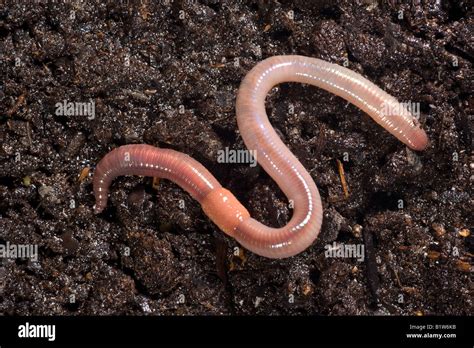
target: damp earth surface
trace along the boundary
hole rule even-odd
[[[38,259],[2,258],[0,265],[0,313],[8,315],[204,314],[325,315],[386,315],[473,314],[471,285],[473,246],[472,192],[474,160],[472,156],[474,27],[473,11],[468,1],[448,1],[406,5],[396,1],[317,1],[283,2],[174,1],[170,2],[51,2],[33,5],[16,1],[0,3],[0,244],[38,245]],[[430,145],[424,152],[412,152],[355,107],[329,93],[310,86],[286,83],[272,90],[265,105],[272,125],[313,177],[321,193],[324,210],[323,228],[316,243],[298,256],[281,260],[265,259],[242,249],[207,219],[196,201],[170,181],[138,177],[119,177],[113,182],[108,208],[98,216],[93,214],[92,176],[95,164],[110,150],[123,144],[144,143],[185,152],[206,166],[248,208],[252,216],[270,226],[282,226],[290,219],[292,210],[279,188],[259,166],[217,162],[219,152],[226,148],[245,150],[237,126],[234,108],[237,89],[245,74],[263,58],[284,54],[305,55],[344,65],[368,78],[401,101],[418,103],[421,124],[430,137]],[[94,115],[60,115],[57,103],[94,102]],[[351,257],[328,257],[327,250],[343,245],[364,246],[364,260]],[[341,183],[342,175],[347,182],[346,193]]]

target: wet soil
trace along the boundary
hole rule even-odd
[[[0,313],[9,315],[160,314],[419,315],[472,314],[473,198],[472,193],[474,160],[472,156],[474,27],[472,3],[464,0],[413,2],[363,0],[353,1],[301,1],[288,2],[180,1],[40,2],[0,1],[0,244],[33,244],[39,247],[39,260],[3,258],[0,264]],[[236,91],[245,74],[263,58],[283,54],[298,54],[325,59],[357,71],[402,101],[419,102],[421,123],[432,141],[426,151],[413,153],[348,102],[314,87],[288,83],[276,87],[267,98],[267,112],[279,135],[311,173],[320,190],[324,208],[324,224],[318,241],[299,256],[273,261],[238,248],[238,244],[217,229],[188,194],[166,179],[153,186],[151,178],[121,177],[114,181],[108,208],[101,214],[93,215],[92,177],[95,164],[111,149],[128,143],[144,143],[185,152],[201,162],[242,201],[256,219],[272,226],[283,226],[292,214],[285,197],[264,170],[244,164],[217,163],[219,149],[245,149],[237,127],[234,110]],[[57,102],[95,102],[95,117],[56,115]],[[334,244],[365,246],[365,260],[325,256],[325,246]],[[348,196],[344,196],[338,159],[347,182]]]

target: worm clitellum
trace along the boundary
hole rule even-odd
[[[300,253],[313,243],[319,233],[322,220],[322,205],[318,190],[311,176],[280,139],[272,127],[267,117],[264,104],[267,93],[277,84],[285,82],[298,82],[314,85],[341,97],[363,110],[384,128],[412,149],[421,151],[428,145],[428,138],[415,117],[397,100],[357,73],[341,66],[317,59],[300,56],[275,56],[262,61],[247,74],[238,91],[236,111],[239,130],[248,149],[256,150],[257,161],[276,182],[294,206],[293,216],[286,226],[279,228],[268,227],[255,220],[231,192],[222,187],[209,171],[188,155],[173,150],[156,148],[148,145],[126,145],[115,149],[106,155],[97,166],[94,177],[94,191],[96,199],[95,212],[100,213],[107,204],[108,188],[115,177],[122,175],[136,175],[160,177],[169,179],[179,185],[201,204],[205,213],[220,229],[254,253],[271,258],[284,258]]]

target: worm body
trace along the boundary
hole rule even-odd
[[[176,151],[156,148],[148,145],[124,145],[110,152],[98,164],[94,177],[94,191],[96,199],[95,212],[100,213],[107,204],[108,188],[115,177],[121,175],[136,175],[160,177],[172,180],[188,192],[202,205],[204,211],[218,227],[248,249],[260,255],[272,258],[284,258],[300,253],[313,243],[319,233],[322,220],[322,207],[319,192],[311,176],[276,134],[267,117],[264,104],[267,93],[277,84],[284,82],[298,82],[314,85],[337,95],[357,106],[398,139],[414,150],[422,150],[428,145],[428,138],[408,109],[394,98],[360,75],[346,68],[317,59],[300,56],[275,56],[262,61],[249,72],[242,82],[237,96],[236,109],[238,126],[247,148],[256,151],[258,162],[276,182],[294,206],[293,216],[286,226],[279,228],[268,227],[253,219],[243,205],[227,190],[199,163],[187,155]]]

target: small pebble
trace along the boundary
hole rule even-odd
[[[29,176],[25,176],[23,179],[23,185],[26,186],[30,186],[31,184],[31,178]]]
[[[303,291],[302,291],[304,296],[308,296],[308,295],[312,294],[313,290],[312,286],[310,284],[306,283],[303,286]]]
[[[361,236],[362,231],[363,227],[361,225],[357,224],[352,227],[352,231],[355,237],[360,238]]]
[[[470,263],[460,260],[459,259],[456,263],[456,268],[460,271],[468,273],[471,272],[471,267]]]
[[[52,192],[53,188],[45,185],[43,185],[38,188],[38,192],[41,197],[43,197],[47,195]]]
[[[466,228],[464,228],[459,231],[459,235],[465,238],[469,237],[470,235],[470,230]]]
[[[427,255],[429,259],[434,260],[438,260],[441,255],[441,253],[437,251],[431,250],[429,251],[428,251]]]
[[[443,225],[439,223],[434,223],[433,222],[432,227],[435,232],[437,236],[441,236],[445,234],[446,232],[446,231]]]

